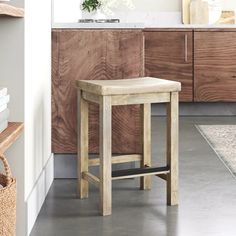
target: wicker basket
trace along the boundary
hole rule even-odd
[[[1,173],[0,174],[0,183],[3,187],[4,188],[0,188],[0,236],[15,236],[16,218],[16,181],[15,179],[11,177],[11,173],[9,165],[4,155],[0,154],[0,160],[3,164],[3,166],[5,170],[5,174]]]

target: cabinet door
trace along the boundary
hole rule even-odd
[[[112,79],[110,80],[119,79],[135,78],[143,76],[144,72],[143,63],[143,36],[141,30],[109,30],[106,37],[107,39],[106,65],[106,69],[105,71],[107,79]],[[123,106],[113,107],[112,126],[112,143],[113,153],[118,153],[122,154],[129,153],[141,153],[142,149],[141,140],[140,133],[141,135],[141,126],[140,105],[133,105],[131,106]]]
[[[179,32],[167,31],[155,31],[151,32],[145,32],[145,70],[146,76],[156,77],[171,80],[178,81],[182,83],[182,91],[180,94],[180,101],[184,101],[189,102],[193,100],[193,60],[192,31]]]
[[[142,37],[142,32],[139,30],[62,30],[53,32],[53,62],[52,97],[52,148],[54,153],[77,153],[77,91],[75,85],[75,80],[88,80],[121,79],[137,77],[141,76],[143,71],[142,48],[143,44]],[[117,107],[113,109],[113,136],[112,136],[113,153],[133,153],[140,152],[140,110],[138,106],[131,106],[127,107]],[[90,153],[98,153],[99,139],[98,106],[90,103],[89,112],[89,143]]]
[[[194,100],[198,102],[214,102],[227,101],[229,102],[236,101],[236,32],[224,32],[215,31],[211,32],[194,32],[194,70],[195,92]]]
[[[53,31],[52,53],[53,57],[52,97],[52,151],[55,153],[77,153],[77,90],[75,84],[75,80],[98,79],[105,79],[105,75],[104,70],[105,66],[106,44],[105,42],[106,36],[104,31],[68,30]],[[89,121],[90,125],[89,127],[90,137],[89,142],[91,150],[94,151],[98,141],[98,124],[97,120],[98,110],[97,106],[91,105],[90,108]],[[57,69],[54,68],[57,63]]]

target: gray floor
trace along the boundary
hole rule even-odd
[[[99,216],[98,205],[98,190],[91,186],[90,197],[86,200],[80,200],[76,199],[76,180],[55,180],[33,230],[30,236],[39,236],[43,235],[54,236],[112,236],[142,236],[146,235],[151,236],[236,236],[236,180],[224,166],[213,151],[195,128],[194,124],[236,124],[236,117],[222,118],[224,117],[192,118],[182,118],[180,124],[180,203],[178,207],[166,207],[165,182],[153,176],[153,187],[151,191],[140,191],[138,187],[138,179],[113,182],[113,215],[108,217],[103,217]],[[153,162],[159,165],[163,163],[165,151],[164,137],[165,125],[163,118],[153,118]]]

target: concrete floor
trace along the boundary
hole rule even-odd
[[[99,216],[98,203],[99,203],[98,190],[91,186],[90,197],[86,200],[80,200],[76,199],[76,180],[55,180],[32,232],[31,236],[103,236],[142,236],[146,235],[151,236],[236,236],[236,180],[224,166],[213,151],[195,128],[194,124],[236,124],[236,117],[226,118],[222,117],[194,118],[181,118],[180,127],[180,203],[178,207],[166,207],[166,191],[165,182],[157,177],[153,177],[153,187],[151,191],[140,191],[138,187],[139,183],[138,179],[125,180],[113,182],[113,212],[112,216],[104,217]],[[153,162],[159,165],[163,163],[165,151],[165,124],[163,118],[153,118]]]

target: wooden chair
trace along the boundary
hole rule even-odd
[[[112,214],[112,180],[141,177],[141,189],[151,189],[151,176],[155,175],[167,181],[167,205],[178,205],[178,105],[178,94],[181,89],[181,84],[177,82],[147,77],[144,78],[122,80],[95,80],[77,81],[78,93],[78,190],[80,199],[88,198],[88,187],[89,183],[95,184],[100,190],[100,199],[101,213],[103,216]],[[143,155],[135,155],[112,156],[112,147],[111,143],[112,137],[112,106],[125,105],[130,105],[133,104],[142,104],[143,136]],[[167,165],[163,167],[151,167],[151,103],[167,103]],[[99,104],[100,128],[100,147],[100,158],[94,159],[89,159],[88,146],[88,102]],[[141,161],[141,168],[137,168],[112,172],[112,163],[118,163],[131,162],[134,161]],[[89,165],[100,165],[100,176],[98,177],[89,172]]]

